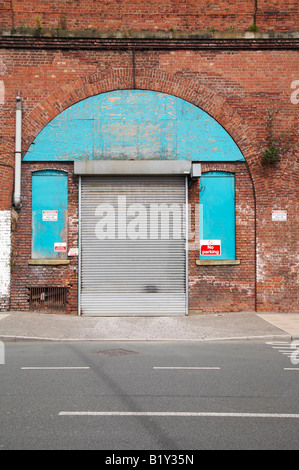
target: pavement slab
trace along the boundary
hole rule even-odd
[[[288,341],[299,338],[299,314],[289,314],[285,313],[277,314],[268,313],[258,314],[254,312],[244,312],[209,314],[205,315],[146,317],[139,316],[117,317],[92,317],[62,314],[50,314],[46,313],[13,311],[8,313],[0,314],[0,337],[3,341],[16,340],[52,340],[56,341],[71,340],[97,340],[112,341],[116,340],[129,341],[180,341],[193,340],[197,341],[216,340],[283,340]]]

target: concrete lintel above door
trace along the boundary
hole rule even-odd
[[[74,173],[78,175],[88,175],[92,176],[99,175],[144,175],[184,175],[186,176],[191,174],[192,162],[188,161],[169,161],[144,160],[130,161],[126,160],[102,161],[85,161],[74,161]]]

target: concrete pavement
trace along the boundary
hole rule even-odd
[[[258,341],[262,340],[269,341],[291,341],[299,338],[299,313],[270,313],[264,312],[260,314],[252,312],[225,313],[202,315],[159,317],[90,317],[70,315],[29,312],[12,311],[0,313],[0,340],[5,341],[43,340],[48,341],[171,341],[204,341],[239,340]]]

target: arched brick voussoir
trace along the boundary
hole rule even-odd
[[[174,95],[187,101],[197,106],[210,115],[227,131],[238,146],[247,162],[255,184],[260,184],[260,180],[255,181],[254,171],[261,166],[258,158],[254,143],[257,141],[257,137],[251,128],[238,113],[236,110],[229,105],[223,96],[216,93],[211,89],[203,85],[200,85],[191,80],[174,76],[154,69],[151,73],[145,70],[138,73],[136,81],[138,88],[145,89],[149,89]]]
[[[248,164],[254,180],[255,168],[260,165],[254,148],[256,137],[252,129],[227,102],[224,97],[217,94],[211,89],[187,79],[153,69],[154,70],[139,70],[135,78],[135,89],[149,90],[169,94],[185,100],[200,108],[214,118],[230,135],[239,147]],[[117,90],[133,88],[132,76],[125,69],[112,71],[105,73],[94,73],[65,84],[54,92],[41,102],[25,117],[23,125],[26,137],[26,150],[42,129],[61,112],[80,101],[98,94]]]
[[[112,72],[106,74],[98,73],[72,81],[63,85],[38,104],[23,120],[24,138],[24,155],[33,141],[43,128],[59,114],[66,109],[78,102],[85,99],[98,94],[120,89],[132,89],[132,78],[129,78],[128,74],[124,72],[120,72],[116,75]]]
[[[231,107],[226,101],[224,97],[217,94],[213,90],[189,80],[179,77],[174,77],[162,72],[154,71],[152,78],[149,74],[143,76],[139,88],[148,89],[171,94],[187,101],[202,109],[214,118],[230,135],[239,147],[250,168],[259,164],[256,153],[254,149],[254,142],[256,142],[256,136],[250,127],[243,119],[236,110]],[[155,84],[153,87],[153,77],[155,80]]]

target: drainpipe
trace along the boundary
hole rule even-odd
[[[14,205],[16,209],[20,209],[22,205],[21,200],[21,170],[22,148],[22,101],[19,91],[16,100],[16,118],[15,141],[15,170],[14,193]]]

